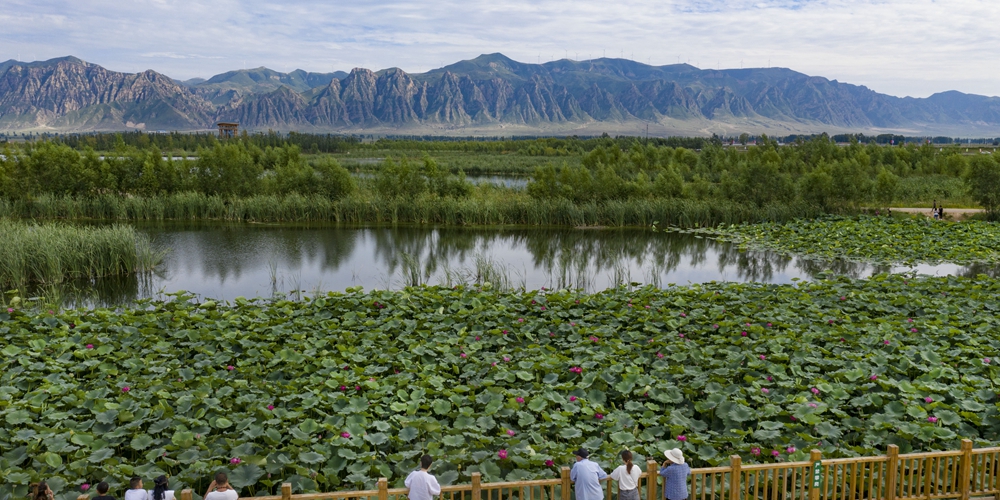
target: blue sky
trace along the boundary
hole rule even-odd
[[[364,67],[376,70],[396,66],[410,72],[420,72],[484,53],[500,52],[524,62],[621,56],[658,65],[686,62],[705,68],[726,68],[779,66],[860,85],[893,95],[921,97],[948,90],[1000,96],[1000,66],[995,55],[1000,43],[1000,0],[629,0],[539,0],[283,1],[194,0],[182,2],[163,0],[118,0],[52,1],[4,0],[0,15],[0,59],[41,60],[70,54],[117,71],[155,70],[176,78],[207,77],[236,68],[266,66],[283,72],[298,68],[320,72]]]

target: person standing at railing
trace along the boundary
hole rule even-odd
[[[639,493],[638,488],[642,470],[638,467],[634,466],[632,462],[633,456],[629,450],[625,450],[621,452],[621,458],[625,463],[612,471],[610,475],[611,479],[617,481],[619,486],[618,500],[639,500]]]
[[[409,500],[430,500],[441,493],[441,488],[435,476],[428,473],[432,463],[432,456],[424,454],[420,460],[420,469],[410,473],[405,480],[404,484],[409,490],[408,496]]]
[[[577,461],[574,465],[571,471],[570,478],[575,484],[575,488],[576,500],[604,500],[604,492],[600,484],[600,480],[608,477],[607,473],[596,463],[588,459],[590,453],[585,449],[581,448],[573,453],[577,456]]]
[[[667,459],[660,470],[659,475],[664,477],[664,497],[668,500],[685,500],[688,496],[688,488],[687,479],[691,472],[689,465],[687,465],[680,449],[675,448],[664,452]]]

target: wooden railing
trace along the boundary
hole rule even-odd
[[[689,500],[928,500],[949,499],[968,500],[972,497],[992,496],[1000,500],[1000,447],[973,449],[971,440],[963,440],[961,450],[918,453],[899,455],[897,446],[889,445],[887,455],[823,460],[819,450],[811,450],[810,461],[743,465],[740,456],[731,456],[730,466],[691,469]],[[572,500],[572,486],[569,467],[563,467],[559,478],[525,481],[482,483],[480,473],[471,473],[471,484],[442,486],[441,500]],[[293,494],[290,483],[282,484],[281,495],[252,497],[257,500],[406,500],[407,488],[389,488],[387,478],[379,478],[376,489],[322,493]],[[640,478],[640,496],[645,500],[663,499],[662,482],[658,480],[659,464],[650,460]],[[605,500],[617,500],[617,493],[610,480],[606,479]],[[192,489],[181,491],[180,500],[192,500]],[[81,495],[77,500],[87,500],[89,495]]]

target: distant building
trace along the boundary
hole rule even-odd
[[[238,132],[238,123],[228,122],[217,122],[218,129],[219,139],[232,138],[237,136]]]

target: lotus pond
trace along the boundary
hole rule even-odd
[[[794,221],[782,224],[731,225],[675,232],[710,235],[719,240],[737,243],[740,249],[767,249],[783,254],[881,264],[951,263],[960,264],[995,264],[1000,262],[1000,228],[997,224],[983,221],[947,222],[921,217],[830,217]]]
[[[290,481],[297,491],[342,489],[370,485],[381,475],[398,485],[424,451],[437,456],[435,469],[443,483],[467,481],[471,472],[481,471],[487,480],[554,476],[580,445],[592,449],[595,459],[608,467],[625,446],[644,458],[680,446],[695,466],[721,463],[734,453],[756,462],[802,460],[813,447],[830,457],[875,454],[896,443],[903,451],[957,448],[960,437],[975,439],[977,446],[1000,441],[998,412],[999,282],[988,278],[876,276],[863,281],[842,277],[787,284],[709,283],[666,288],[612,289],[593,294],[560,290],[507,292],[471,287],[417,287],[394,291],[330,293],[302,301],[257,299],[218,303],[176,294],[164,302],[142,301],[134,308],[29,312],[17,309],[0,310],[0,419],[0,494],[24,495],[29,482],[45,478],[62,499],[74,498],[82,484],[107,478],[118,492],[132,473],[147,478],[170,473],[172,487],[204,489],[210,474],[225,467],[243,496],[275,491],[281,481]]]

